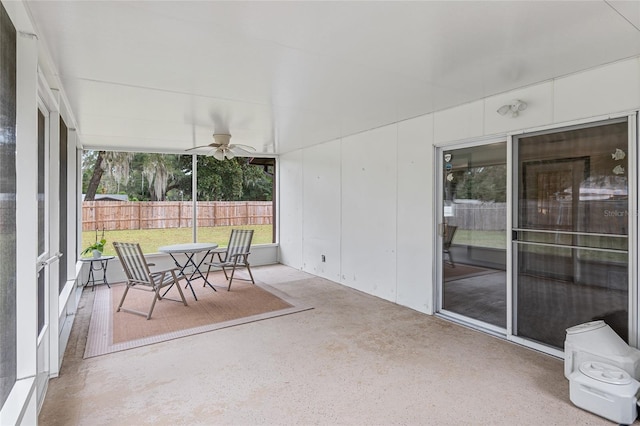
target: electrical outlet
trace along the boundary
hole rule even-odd
[[[323,263],[326,262],[326,258],[325,255],[321,255],[321,260]]]

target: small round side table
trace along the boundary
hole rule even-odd
[[[109,260],[114,259],[116,256],[102,256],[98,258],[93,257],[87,258],[81,258],[80,260],[85,263],[89,262],[89,273],[87,281],[84,285],[84,287],[88,286],[91,281],[92,292],[96,284],[106,284],[110,289],[110,286],[107,280],[107,269]],[[96,278],[95,271],[102,271],[102,278]]]

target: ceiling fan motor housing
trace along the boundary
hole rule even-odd
[[[222,145],[228,145],[230,141],[231,135],[229,134],[213,134],[214,141]]]

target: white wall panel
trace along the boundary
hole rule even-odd
[[[396,160],[397,140],[397,125],[391,125],[349,137],[343,141],[342,158],[342,284],[388,300],[395,301],[396,290],[396,200],[397,164]]]
[[[434,197],[433,116],[428,115],[399,123],[398,130],[397,237],[397,292],[396,303],[427,313],[432,313],[433,287],[433,245]]]
[[[460,140],[483,135],[484,129],[484,101],[477,101],[434,113],[434,142],[437,143]]]
[[[280,229],[280,254],[279,259],[281,263],[302,270],[302,252],[303,218],[302,214],[303,198],[302,187],[303,189],[302,176],[303,165],[301,151],[295,151],[279,157],[279,194],[279,204],[278,221]]]
[[[623,0],[610,0],[606,2],[610,5],[626,19],[630,21],[636,28],[640,28],[640,2],[635,1]]]
[[[303,150],[303,192],[304,196],[303,215],[303,270],[310,273],[338,282],[340,281],[340,241],[341,199],[340,182],[341,164],[340,160],[341,140],[336,140]],[[324,254],[326,262],[321,262]]]
[[[634,109],[640,107],[640,63],[638,57],[565,77],[556,80],[554,86],[554,121],[559,123],[567,121],[609,114]]]
[[[553,123],[553,82],[550,81],[545,83],[505,93],[491,97],[485,99],[485,125],[484,130],[486,135],[499,134],[503,134],[510,131],[527,128],[531,128],[551,124]],[[506,104],[510,104],[512,100],[520,100],[527,103],[527,109],[521,112],[517,117],[513,117],[511,113],[504,115],[500,115],[497,111],[500,107]]]

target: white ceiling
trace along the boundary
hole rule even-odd
[[[640,54],[640,1],[395,2],[357,2],[72,1],[26,1],[41,39],[45,43],[76,119],[83,147],[174,152],[211,142],[211,133],[231,132],[232,142],[253,145],[259,153],[283,153],[485,97],[491,95]]]

